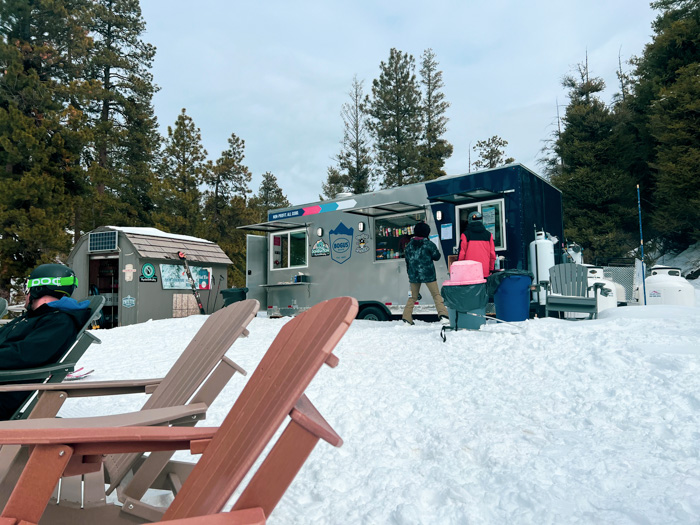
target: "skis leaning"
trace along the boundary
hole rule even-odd
[[[178,252],[178,257],[183,261],[186,274],[194,296],[201,314],[206,316],[206,313],[202,303],[198,289],[193,277],[184,251]]]

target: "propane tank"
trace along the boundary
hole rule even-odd
[[[646,305],[674,305],[695,307],[695,289],[681,274],[681,269],[677,267],[659,266],[655,266],[651,268],[651,275],[645,279],[646,297]]]
[[[553,242],[547,239],[544,231],[539,231],[535,233],[535,240],[530,243],[529,248],[529,256],[528,267],[529,271],[533,273],[534,279],[534,283],[538,283],[543,280],[549,280],[549,269],[554,266],[554,246]],[[540,305],[546,304],[546,295],[544,291],[539,292],[535,291],[533,294],[533,300],[538,301]]]

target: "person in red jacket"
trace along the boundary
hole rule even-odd
[[[470,213],[466,233],[463,233],[460,238],[460,246],[458,260],[468,260],[477,261],[482,264],[484,279],[493,272],[496,258],[493,237],[489,231],[484,227],[482,214],[477,211]]]

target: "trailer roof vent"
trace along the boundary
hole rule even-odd
[[[117,231],[104,231],[102,232],[94,232],[89,234],[89,239],[88,252],[98,252],[117,251]]]
[[[335,199],[345,198],[353,196],[353,193],[351,192],[342,192],[337,194],[336,195]]]

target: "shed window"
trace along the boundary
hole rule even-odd
[[[375,233],[376,245],[375,260],[403,259],[405,256],[404,251],[406,246],[411,239],[415,225],[419,222],[425,221],[426,215],[424,211],[415,213],[378,218],[375,219]]]
[[[484,226],[493,235],[495,250],[501,250],[506,249],[505,228],[505,218],[504,199],[497,199],[499,200],[486,201],[457,208],[459,231],[458,239],[461,239],[461,234],[467,231],[468,217],[471,212],[477,211],[482,214]]]
[[[270,238],[271,240],[271,269],[275,270],[302,267],[307,266],[307,235],[306,230],[299,230],[273,234]]]

